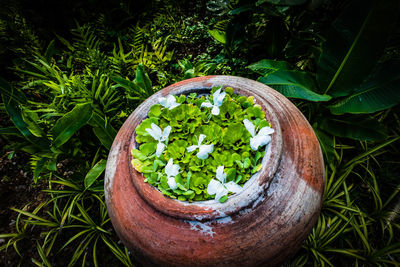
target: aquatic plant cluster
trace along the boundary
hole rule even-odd
[[[197,201],[214,199],[220,202],[225,202],[230,194],[240,192],[245,182],[262,167],[261,162],[265,152],[262,148],[271,141],[271,135],[274,131],[269,123],[265,118],[265,112],[256,104],[253,96],[247,97],[233,93],[233,88],[213,87],[210,95],[200,97],[195,93],[177,96],[170,95],[159,99],[159,103],[152,106],[149,111],[148,116],[136,129],[136,140],[140,147],[132,149],[132,163],[135,169],[144,174],[145,181],[159,189],[164,195],[183,201]]]

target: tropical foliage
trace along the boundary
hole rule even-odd
[[[396,266],[400,261],[400,208],[399,157],[400,121],[398,113],[400,100],[399,4],[396,0],[379,1],[235,0],[210,0],[204,5],[200,2],[188,7],[184,0],[121,2],[116,5],[105,1],[78,3],[66,1],[58,6],[48,0],[49,12],[28,1],[5,1],[0,12],[0,84],[1,102],[0,107],[2,154],[12,158],[16,151],[29,157],[26,170],[32,186],[42,187],[45,194],[40,200],[13,208],[15,224],[11,230],[0,234],[1,261],[11,261],[12,265],[32,263],[38,266],[91,265],[133,266],[135,258],[118,240],[110,222],[104,200],[103,179],[107,155],[117,131],[127,117],[143,100],[168,84],[192,77],[216,74],[237,75],[259,80],[290,98],[309,120],[319,139],[325,158],[327,179],[321,215],[312,232],[296,255],[284,264],[288,266],[370,266]]]

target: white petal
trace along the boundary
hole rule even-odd
[[[174,177],[168,177],[168,181],[167,182],[170,188],[173,190],[177,189],[178,187]]]
[[[162,132],[160,127],[153,123],[151,125],[151,129],[147,128],[146,130],[155,140],[159,141],[162,135]]]
[[[164,130],[163,132],[160,140],[163,141],[165,141],[168,137],[170,133],[172,128],[170,128],[172,127],[168,125]]]
[[[257,135],[269,135],[273,133],[274,133],[274,129],[273,129],[270,127],[263,127],[258,133]]]
[[[221,106],[226,95],[226,92],[223,92],[217,96],[217,98],[214,97],[214,105],[219,106]]]
[[[165,172],[167,175],[167,171],[168,173],[171,169],[173,165],[173,160],[174,159],[170,158],[165,168]]]
[[[222,88],[219,89],[213,93],[213,101],[215,105],[216,100],[217,100],[221,93]]]
[[[259,147],[265,145],[269,143],[271,139],[271,137],[267,135],[258,135],[250,139],[250,145],[253,150],[258,150]]]
[[[169,108],[169,110],[171,110],[180,105],[180,103],[173,103]]]
[[[229,182],[224,184],[224,185],[227,189],[228,190],[230,191],[228,192],[239,193],[242,189],[242,187],[241,186],[237,184],[232,181]]]
[[[201,107],[205,107],[210,108],[214,106],[209,102],[207,100],[205,103],[204,101],[201,105]]]
[[[198,142],[198,146],[200,146],[202,142],[203,142],[206,137],[206,135],[202,134],[200,134]]]
[[[225,180],[227,175],[228,174],[224,173],[224,166],[219,166],[216,171],[216,178],[223,183],[225,183]]]
[[[166,99],[167,105],[167,107],[169,107],[175,103],[176,103],[176,98],[172,95],[168,95]]]
[[[219,187],[223,187],[223,186],[218,180],[214,179],[212,179],[209,183],[207,187],[207,192],[209,195],[213,195],[216,194],[217,191]]]
[[[260,146],[264,146],[270,142],[271,142],[271,136],[267,135],[256,135],[256,138],[260,140],[257,142],[260,142]]]
[[[176,98],[172,95],[168,95],[167,100],[167,106],[169,109],[170,110],[171,110],[176,107],[180,105],[181,104],[176,102]]]
[[[187,152],[189,152],[189,153],[197,149],[199,146],[195,145],[191,145],[193,146],[187,147]]]
[[[213,146],[214,148],[213,144],[209,145],[201,145],[199,148],[199,152],[197,153],[197,157],[200,159],[204,160],[208,158],[208,154],[213,152]]]
[[[219,201],[221,197],[222,197],[228,194],[229,191],[223,186],[222,186],[218,188],[215,196],[215,200]]]
[[[220,111],[219,107],[215,105],[214,105],[212,109],[211,114],[216,116],[219,115]]]
[[[256,136],[255,135],[255,127],[252,122],[251,123],[248,119],[244,119],[243,122],[245,126],[246,129],[248,130],[252,137]]]
[[[172,169],[170,175],[171,176],[175,176],[179,174],[179,170],[180,168],[179,164],[173,164]]]
[[[167,98],[163,97],[159,98],[158,97],[158,101],[163,107],[167,107]]]
[[[161,155],[165,148],[165,144],[164,144],[160,142],[157,144],[156,155],[157,157],[161,157],[159,156]]]

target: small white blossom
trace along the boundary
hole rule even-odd
[[[197,154],[197,156],[198,158],[203,160],[208,158],[208,154],[213,152],[214,146],[213,144],[209,145],[203,145],[201,144],[206,137],[206,135],[202,134],[199,136],[198,145],[193,145],[189,147],[187,147],[187,152],[189,152],[189,153],[197,149],[198,147],[199,151]]]
[[[220,111],[219,107],[221,106],[224,99],[226,95],[226,92],[222,92],[221,94],[221,89],[219,89],[213,93],[213,101],[214,103],[212,104],[208,101],[202,103],[201,106],[202,107],[212,108],[211,114],[215,115],[219,115]]]
[[[216,178],[218,179],[212,179],[208,185],[207,189],[207,193],[210,195],[214,195],[215,193],[215,200],[219,201],[222,197],[228,194],[229,192],[238,193],[242,190],[242,187],[232,181],[225,183],[226,178],[227,174],[223,172],[224,170],[224,166],[219,166],[216,171]]]
[[[151,124],[151,128],[146,128],[146,131],[157,141],[158,141],[156,152],[156,156],[159,157],[164,150],[166,146],[163,142],[167,139],[171,131],[171,126],[168,125],[162,132],[161,128],[153,123]]]
[[[174,190],[178,188],[177,184],[175,180],[175,176],[179,174],[179,172],[180,166],[177,164],[173,164],[173,160],[174,159],[170,158],[165,168],[165,172],[167,176],[168,182],[167,182],[169,186],[172,190]]]
[[[270,134],[274,133],[274,129],[273,129],[269,127],[263,127],[258,133],[257,135],[255,132],[255,128],[254,124],[247,119],[244,119],[243,122],[245,126],[246,129],[248,130],[252,137],[250,140],[250,145],[253,150],[257,150],[261,146],[267,145],[271,140]]]
[[[181,104],[176,102],[176,98],[172,95],[168,95],[167,97],[162,97],[158,99],[159,103],[164,107],[169,109],[170,110],[171,110],[176,107],[180,105]]]

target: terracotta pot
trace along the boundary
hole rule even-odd
[[[207,76],[187,80],[174,84],[156,93],[139,106],[128,118],[116,136],[108,158],[105,185],[106,202],[113,225],[119,237],[130,250],[138,261],[147,266],[244,266],[275,265],[284,261],[298,250],[316,222],[321,207],[325,177],[323,159],[320,147],[312,128],[298,109],[282,95],[265,85],[248,79],[231,76]],[[266,117],[275,130],[271,143],[267,146],[262,169],[246,183],[242,192],[231,196],[222,204],[213,200],[191,203],[183,202],[166,197],[155,188],[144,182],[144,177],[131,166],[131,149],[137,146],[135,139],[135,128],[147,116],[149,109],[161,96],[187,94],[193,92],[208,93],[213,85],[231,86],[236,93],[248,96],[253,95],[266,113]]]

